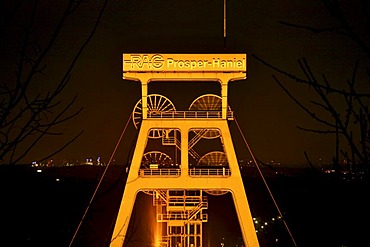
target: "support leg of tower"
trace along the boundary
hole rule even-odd
[[[110,247],[122,247],[125,240],[128,227],[133,209],[138,191],[136,187],[129,184],[126,184],[125,190],[122,199],[117,217],[115,226],[114,231],[112,235]]]

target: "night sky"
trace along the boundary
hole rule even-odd
[[[364,58],[355,44],[333,32],[315,33],[282,25],[281,21],[316,27],[331,27],[336,25],[319,1],[283,0],[278,1],[266,0],[255,1],[227,0],[227,28],[226,51],[224,50],[223,29],[223,0],[154,1],[132,0],[110,0],[98,29],[74,68],[69,84],[61,99],[67,103],[76,93],[79,97],[73,109],[84,108],[78,116],[58,128],[65,135],[57,137],[53,136],[45,138],[23,159],[24,164],[43,157],[60,146],[83,129],[83,135],[54,158],[71,160],[101,157],[103,162],[107,162],[134,107],[141,95],[139,83],[122,79],[122,53],[248,53],[248,79],[229,84],[229,103],[256,157],[263,162],[277,161],[285,164],[305,166],[306,162],[304,155],[305,150],[314,164],[329,163],[334,154],[334,136],[313,134],[301,131],[295,126],[320,127],[308,116],[283,92],[272,78],[275,72],[263,65],[250,55],[254,54],[281,69],[302,75],[297,64],[298,59],[305,57],[318,74],[324,73],[333,84],[340,85],[352,76],[353,60]],[[39,76],[32,86],[33,93],[45,93],[61,75],[92,27],[103,1],[85,1],[63,28],[63,34],[49,54],[44,76]],[[2,28],[7,27],[2,36],[1,80],[11,83],[14,77],[19,40],[23,30],[7,23],[7,18],[18,1],[4,1],[5,6],[2,10]],[[192,87],[185,83],[176,86],[165,83],[149,85],[149,93],[161,93],[172,101],[178,110],[186,110],[194,99],[202,94],[219,90],[218,85],[189,83]],[[63,6],[63,1],[40,1],[34,36],[42,44],[50,37],[50,31]],[[130,148],[133,143],[136,130],[131,121],[114,159],[120,162],[126,162]],[[239,159],[248,159],[249,154],[234,123],[230,123]],[[314,96],[307,87],[299,86],[281,77],[294,92],[308,102]],[[352,1],[343,1],[347,12],[355,14],[361,9]],[[23,7],[18,14],[18,19],[22,12],[29,13],[29,9]]]

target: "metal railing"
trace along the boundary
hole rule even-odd
[[[230,177],[231,173],[230,169],[226,168],[193,168],[188,170],[188,173],[190,177]],[[139,173],[139,177],[179,177],[181,174],[181,169],[167,168],[161,168],[159,169],[140,169],[138,175]]]
[[[206,119],[221,119],[222,117],[222,112],[220,111],[177,111],[157,112],[150,112],[149,110],[148,114],[148,118],[175,118],[179,119],[194,118],[199,119],[197,118]],[[227,118],[231,120],[232,119],[234,118],[233,111],[228,111],[227,114]]]
[[[186,221],[191,220],[190,217],[191,216],[187,213],[179,212],[170,212],[172,213],[162,214],[156,214],[157,222],[166,222],[174,220],[179,220]],[[202,213],[203,214],[199,214],[199,218],[195,219],[200,221],[207,222],[208,220],[208,214]]]
[[[211,169],[203,168],[192,168],[194,169],[189,169],[189,175],[192,177],[229,177],[231,176],[231,172],[230,169],[226,168],[209,168]]]
[[[162,168],[160,169],[140,169],[139,172],[139,176],[142,177],[179,177],[181,174],[181,170],[179,169],[175,169],[171,168],[167,169],[166,168]]]
[[[200,204],[208,206],[208,204],[207,197],[203,196],[190,196],[188,195],[184,197],[185,196],[182,195],[178,196],[169,196],[168,199],[168,207],[181,207],[183,208],[188,207],[192,208],[196,207]],[[205,202],[205,204],[202,203]]]

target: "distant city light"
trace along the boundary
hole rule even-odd
[[[70,166],[87,165],[91,165],[96,166],[94,165],[101,166],[105,166],[106,164],[102,162],[102,160],[101,156],[97,155],[96,158],[90,158],[90,157],[80,160],[82,161],[77,160],[79,159],[75,160],[60,159],[56,160],[50,159],[43,163],[44,162],[32,161],[31,163],[31,167],[39,168],[46,167],[59,167]]]

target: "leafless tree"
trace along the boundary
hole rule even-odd
[[[320,0],[326,11],[333,21],[334,26],[322,27],[314,27],[303,24],[299,24],[286,22],[280,22],[289,28],[294,28],[298,31],[302,29],[319,35],[328,34],[341,36],[356,44],[364,56],[366,62],[358,60],[353,62],[352,77],[340,84],[329,80],[325,73],[319,74],[313,70],[311,65],[307,58],[298,59],[299,70],[303,72],[301,76],[279,68],[254,55],[255,58],[278,73],[279,76],[274,75],[273,78],[288,96],[305,112],[322,126],[318,128],[298,127],[299,129],[310,132],[321,134],[330,134],[335,136],[335,152],[333,160],[333,164],[337,169],[344,160],[348,167],[357,168],[361,166],[368,168],[369,163],[370,143],[370,126],[369,103],[370,94],[369,90],[370,82],[370,72],[369,68],[370,50],[370,3],[366,0],[355,2],[359,5],[356,13],[348,13],[343,5],[345,1],[335,0]],[[314,93],[315,98],[307,102],[301,96],[296,94],[289,88],[288,83],[297,83],[303,87],[307,87],[310,91]],[[363,87],[358,87],[359,83],[367,86]],[[361,71],[360,67],[366,67]]]
[[[0,90],[0,163],[15,164],[21,161],[30,150],[36,147],[40,140],[46,136],[52,135],[57,136],[65,133],[57,128],[79,114],[81,109],[76,110],[74,105],[76,101],[77,95],[69,99],[63,94],[70,80],[72,71],[84,50],[95,34],[102,17],[108,1],[69,0],[53,2],[38,0],[27,1],[18,0],[16,1],[2,1],[1,6],[1,37],[4,63],[6,67],[1,69]],[[59,77],[52,81],[48,81],[48,85],[55,85],[44,90],[40,89],[39,80],[48,80],[50,73],[46,65],[59,66],[57,59],[50,58],[58,48],[56,45],[58,40],[67,36],[67,30],[63,29],[67,23],[77,26],[79,11],[86,9],[95,10],[93,22],[87,27],[90,31],[85,32],[85,37],[80,42],[77,49],[69,54],[70,58]],[[66,147],[82,134],[82,130],[60,147],[38,159],[43,160],[49,158]],[[57,13],[48,13],[47,4],[52,4]],[[50,20],[46,19],[44,14],[49,14]],[[9,70],[16,74],[9,75]]]

